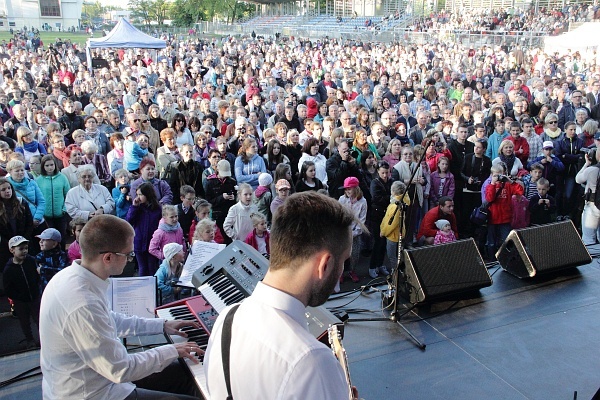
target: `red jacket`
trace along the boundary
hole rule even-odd
[[[491,184],[486,187],[486,200],[489,204],[489,210],[490,214],[488,218],[488,224],[505,224],[511,222],[512,214],[512,196],[517,194],[522,195],[524,194],[523,187],[517,183],[503,183],[498,182],[495,184]],[[496,193],[501,186],[503,185],[497,196]]]
[[[514,153],[517,158],[521,161],[524,166],[526,166],[530,151],[529,146],[527,139],[523,137],[514,138],[511,136],[509,136],[505,139],[511,141],[514,145]],[[518,152],[522,149],[522,153]]]
[[[456,219],[454,213],[447,215],[440,210],[440,206],[436,206],[436,207],[428,211],[423,218],[420,227],[417,237],[418,240],[422,237],[435,237],[437,233],[438,229],[435,224],[435,222],[441,219],[445,219],[449,221],[456,238],[458,238],[458,235]]]

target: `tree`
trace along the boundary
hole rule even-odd
[[[165,18],[166,20],[169,12],[170,4],[165,0],[151,0],[151,11],[150,15],[158,24],[160,26],[164,24]]]
[[[82,23],[86,24],[91,27],[94,23],[94,19],[101,18],[103,14],[104,14],[106,10],[104,6],[98,0],[93,3],[87,3],[83,4],[82,13]]]
[[[202,20],[207,20],[208,18],[206,10],[204,6],[204,0],[176,0],[171,9],[171,18],[173,21],[173,25],[181,27],[190,27]]]
[[[152,6],[153,0],[129,0],[129,7],[132,11],[131,16],[133,18],[137,18],[141,19],[143,23],[149,26],[151,21]]]

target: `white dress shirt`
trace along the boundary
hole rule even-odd
[[[135,387],[131,382],[161,371],[178,357],[178,353],[174,345],[161,346],[143,352],[128,354],[119,337],[162,333],[164,320],[129,317],[111,311],[108,306],[107,293],[109,282],[100,278],[74,261],[71,266],[56,274],[45,289],[42,298],[39,329],[42,346],[40,359],[43,376],[42,388],[44,399],[123,399],[129,395]]]
[[[329,348],[319,342],[309,333],[305,316],[305,307],[299,300],[283,292],[259,282],[251,296],[242,302],[234,318],[232,329],[231,356],[230,361],[231,383],[233,398],[256,399],[315,399],[324,400],[333,399],[344,400],[349,398],[349,391],[343,370]],[[221,354],[221,339],[223,322],[229,307],[218,318],[211,334],[204,361],[210,395],[214,399],[223,399],[227,397]]]

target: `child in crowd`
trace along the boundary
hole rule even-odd
[[[7,296],[12,300],[15,314],[19,320],[21,329],[25,337],[27,350],[39,347],[39,343],[34,338],[31,326],[32,318],[39,327],[40,287],[40,277],[37,271],[36,266],[35,259],[28,254],[28,249],[29,241],[22,236],[14,236],[9,240],[8,247],[13,256],[6,265],[3,273],[4,289]]]
[[[116,215],[120,218],[125,219],[128,211],[132,203],[130,192],[130,187],[129,183],[130,179],[128,170],[122,169],[115,171],[114,176],[116,184],[116,187],[112,189],[112,196],[115,201],[116,209]]]
[[[548,180],[544,178],[540,178],[537,182],[537,193],[531,199],[529,203],[530,219],[531,224],[534,225],[547,224],[553,222],[553,215],[556,211],[556,200],[548,194],[550,188],[550,184]]]
[[[180,293],[182,287],[176,287],[176,285],[183,269],[183,263],[185,259],[185,254],[183,250],[183,246],[177,243],[169,243],[164,246],[163,251],[164,259],[159,268],[154,275],[157,279],[157,284],[161,297],[161,304],[165,304],[175,301],[175,296]]]
[[[268,222],[270,222],[272,218],[270,207],[273,200],[273,195],[271,191],[271,185],[273,181],[272,176],[268,173],[260,173],[258,180],[259,186],[255,189],[253,199],[254,204],[256,205],[259,212],[266,216]]]
[[[57,273],[68,266],[69,262],[67,254],[59,247],[62,240],[62,236],[59,231],[53,228],[49,228],[44,230],[41,234],[37,236],[40,240],[40,247],[41,251],[37,254],[35,258],[37,265],[37,270],[41,279],[41,287],[43,291],[51,278]]]
[[[314,162],[310,161],[305,161],[302,165],[298,181],[295,187],[295,191],[298,193],[306,191],[317,191],[324,188],[324,184],[316,176],[316,167]]]
[[[183,185],[180,189],[180,195],[181,203],[177,205],[178,219],[184,234],[185,239],[189,242],[191,236],[188,236],[193,221],[195,217],[195,211],[193,206],[196,199],[196,193],[193,187],[189,185]]]
[[[216,223],[208,218],[204,218],[196,224],[194,232],[192,236],[192,244],[196,241],[207,242],[212,243],[216,243],[215,238],[215,234],[218,230],[216,227]]]
[[[266,217],[262,214],[257,212],[250,215],[254,227],[253,231],[246,236],[245,242],[253,247],[262,254],[268,259],[270,255],[270,247],[269,245],[270,235],[267,229],[267,224]]]
[[[530,222],[529,201],[524,195],[520,194],[513,194],[511,201],[512,207],[511,229],[521,229],[529,226]],[[525,185],[520,181],[515,182],[521,186]]]
[[[195,217],[191,225],[188,235],[190,239],[190,245],[192,245],[194,240],[196,228],[198,223],[203,220],[208,219],[212,220],[210,217],[212,206],[206,199],[201,199],[196,201],[194,205],[195,213]],[[221,244],[225,243],[219,228],[214,233],[214,242]]]
[[[69,246],[67,252],[68,258],[71,263],[75,260],[81,259],[81,249],[79,243],[79,238],[81,231],[86,224],[88,220],[78,217],[72,219],[69,223],[69,227],[71,232],[75,239]]]
[[[145,182],[136,189],[136,196],[127,214],[126,219],[132,226],[135,232],[134,241],[134,249],[139,270],[139,276],[153,276],[159,265],[158,257],[153,253],[149,252],[152,236],[157,231],[161,217],[161,208],[153,185],[149,182]],[[160,250],[162,253],[162,245]]]
[[[279,179],[275,185],[275,191],[277,195],[271,203],[270,208],[271,215],[274,216],[276,211],[290,195],[291,186],[288,180],[284,179]]]
[[[386,251],[393,271],[397,267],[398,245],[400,238],[400,230],[399,230],[401,215],[401,210],[398,208],[401,200],[406,207],[411,204],[410,200],[410,196],[403,196],[406,190],[406,186],[402,181],[397,181],[392,183],[391,190],[390,203],[387,208],[386,213],[380,225],[380,235],[387,239]],[[406,232],[406,224],[402,228],[402,235],[404,236]],[[370,276],[374,276],[369,270]],[[377,272],[373,270],[376,276]]]
[[[160,260],[164,259],[163,252],[164,246],[168,243],[178,243],[183,246],[184,251],[186,249],[183,232],[178,221],[178,215],[176,206],[168,204],[162,206],[162,218],[159,223],[158,228],[154,233],[150,242],[148,252]],[[153,276],[155,271],[151,271]]]
[[[529,200],[531,200],[533,196],[537,194],[537,184],[538,180],[543,176],[544,166],[540,163],[533,163],[530,168],[530,174],[523,177],[524,188],[525,192],[525,197]]]
[[[438,199],[444,196],[448,196],[454,199],[455,189],[455,182],[453,174],[449,170],[449,159],[444,156],[438,159],[437,166],[437,170],[432,173],[430,177],[431,185],[429,196],[429,205],[430,209],[436,207],[438,204]]]
[[[444,219],[441,219],[435,222],[435,224],[438,230],[434,239],[434,245],[440,244],[449,243],[456,241],[456,238],[449,221]]]
[[[244,240],[253,229],[252,221],[250,217],[251,213],[258,212],[257,206],[252,203],[252,198],[253,192],[252,188],[249,184],[243,183],[239,185],[238,192],[238,197],[239,201],[233,206],[229,210],[223,225],[225,233],[233,240]]]
[[[135,133],[132,131],[127,133],[126,139],[123,147],[124,155],[123,166],[127,171],[135,173],[139,173],[140,165],[143,158],[148,154],[148,150],[141,147],[137,142]]]
[[[355,177],[349,177],[344,180],[344,195],[339,198],[339,202],[353,212],[361,224],[354,222],[352,225],[352,235],[353,237],[351,257],[345,266],[347,266],[348,274],[352,281],[358,283],[360,279],[356,273],[355,270],[359,260],[361,245],[360,239],[366,219],[367,205],[366,201],[359,186],[359,180]],[[340,282],[343,278],[343,274],[340,280]]]

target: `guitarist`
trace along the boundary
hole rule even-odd
[[[229,364],[231,392],[233,399],[282,399],[295,398],[318,399],[349,399],[351,395],[344,372],[329,348],[318,341],[308,331],[305,320],[305,307],[323,305],[333,291],[342,274],[344,261],[350,257],[352,239],[351,228],[353,223],[360,223],[351,211],[329,197],[311,191],[290,196],[276,212],[272,226],[270,267],[263,281],[259,283],[251,296],[244,300],[236,311],[231,325],[230,360]],[[224,322],[232,306],[221,313],[214,325],[204,360],[204,365],[210,397],[214,399],[225,399],[228,393],[223,365],[222,340]]]

